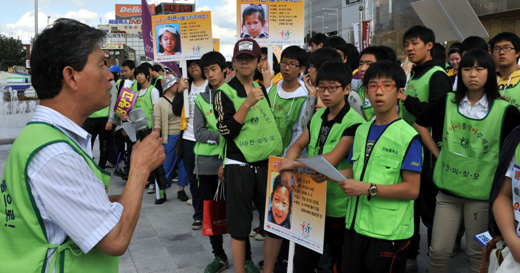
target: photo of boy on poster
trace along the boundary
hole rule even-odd
[[[267,4],[242,4],[241,7],[242,20],[241,21],[241,38],[252,38],[256,39],[258,38],[267,39],[269,35],[268,32],[268,26],[267,22],[268,6]]]
[[[163,26],[158,26],[156,30],[157,32],[157,39],[158,39],[157,43],[158,47],[157,51],[159,56],[176,55],[182,54],[181,49],[181,45],[180,24],[178,23],[174,24],[170,24]]]
[[[271,196],[269,202],[268,222],[278,225],[285,228],[290,229],[291,227],[291,218],[292,206],[293,194],[287,188],[282,185],[281,181],[281,177],[279,174],[272,183],[273,184]]]

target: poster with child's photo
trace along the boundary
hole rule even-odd
[[[173,23],[162,26],[158,26],[156,29],[157,33],[156,38],[157,36],[157,52],[159,56],[178,55],[182,54],[181,49],[181,45],[180,24],[178,23]]]
[[[241,32],[240,37],[243,38],[265,39],[269,38],[268,21],[268,4],[241,4]]]

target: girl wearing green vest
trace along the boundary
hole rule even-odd
[[[466,234],[466,238],[470,238],[487,230],[488,201],[494,172],[497,166],[501,143],[514,127],[520,124],[520,111],[500,98],[494,76],[495,66],[489,54],[481,49],[473,49],[465,53],[460,63],[458,74],[460,78],[456,93],[449,93],[444,101],[438,100],[433,106],[422,113],[414,126],[421,136],[424,144],[438,160],[434,170],[433,181],[440,191],[437,195],[431,246],[429,252],[429,272],[448,272],[450,253],[453,248],[456,236],[463,216]],[[478,272],[481,264],[481,246],[476,240],[467,239],[467,252],[470,263],[470,272]],[[442,129],[441,151],[431,137],[429,127]]]

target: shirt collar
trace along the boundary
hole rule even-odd
[[[344,106],[336,116],[330,121],[329,122],[327,117],[330,112],[330,109],[327,107],[321,117],[323,121],[324,122],[328,122],[341,123],[344,117],[350,109],[350,106],[348,102],[346,101],[345,105]],[[345,100],[347,100],[347,99],[346,97]],[[347,97],[349,95],[345,96]]]
[[[475,106],[480,104],[480,106],[486,109],[488,109],[488,103],[487,96],[485,93],[482,98],[475,104]],[[468,98],[467,93],[462,101],[462,103],[463,103],[471,105],[471,103]]]

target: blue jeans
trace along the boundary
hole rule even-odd
[[[179,162],[176,153],[176,145],[179,135],[168,135],[168,143],[164,145],[166,157],[165,161],[163,162],[163,166],[165,170],[168,183],[167,188],[170,188],[175,164],[178,163],[178,186],[188,186],[188,177],[186,174],[185,168],[182,159]]]

